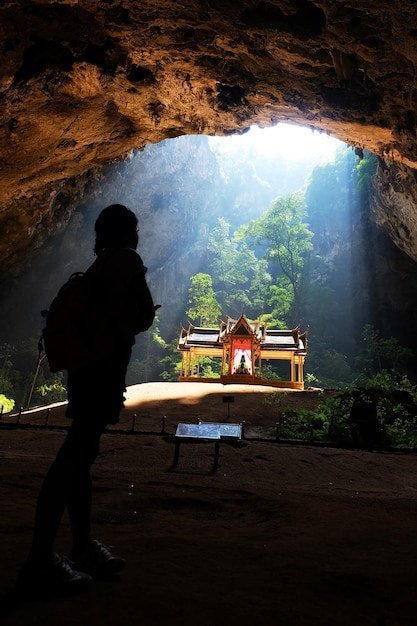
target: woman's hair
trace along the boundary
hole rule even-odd
[[[135,214],[129,209],[123,205],[118,204],[114,204],[103,209],[96,221],[95,226],[96,237],[94,251],[96,255],[100,254],[105,248],[115,248],[127,246],[134,247],[135,239],[137,244],[137,234],[138,220]]]

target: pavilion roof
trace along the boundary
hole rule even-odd
[[[209,328],[197,327],[190,324],[188,331],[184,329],[180,336],[178,348],[182,349],[186,349],[192,346],[222,347],[222,343],[220,341],[220,332],[219,328]]]
[[[208,328],[195,326],[190,323],[188,329],[182,328],[178,344],[178,350],[188,350],[193,347],[198,347],[217,348],[221,350],[225,340],[239,328],[239,322],[244,318],[246,328],[250,329],[260,345],[262,350],[280,350],[300,352],[307,352],[307,331],[302,334],[299,333],[300,328],[281,330],[267,328],[266,323],[261,324],[259,320],[251,321],[247,320],[243,315],[237,320],[233,320],[229,317],[227,323],[221,322],[219,328]],[[238,337],[240,333],[236,333]]]

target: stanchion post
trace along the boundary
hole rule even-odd
[[[215,450],[213,468],[214,470],[218,469],[219,465],[220,447],[220,441],[216,441],[215,444]]]
[[[180,447],[180,441],[178,438],[175,443],[175,447],[173,465],[175,466],[179,463]]]
[[[227,403],[227,417],[229,420],[230,416],[230,403],[233,403],[235,398],[231,395],[226,395],[222,397],[223,403]]]

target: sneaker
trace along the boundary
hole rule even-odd
[[[28,559],[24,564],[18,576],[16,587],[17,591],[29,596],[39,596],[46,597],[60,595],[74,594],[84,591],[88,588],[92,578],[89,574],[75,570],[66,558],[62,557],[54,552],[49,561],[44,562]]]
[[[121,558],[112,555],[108,547],[95,540],[94,539],[88,549],[81,553],[77,553],[73,551],[69,554],[69,559],[71,564],[74,569],[87,573],[95,577],[102,577],[111,576],[124,568],[125,564],[125,560]]]

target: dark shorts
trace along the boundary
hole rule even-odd
[[[119,345],[111,357],[107,357],[95,364],[80,368],[68,370],[67,390],[68,402],[66,416],[73,419],[85,419],[104,425],[118,423],[120,412],[124,405],[125,380],[127,368],[131,357],[131,346]]]

